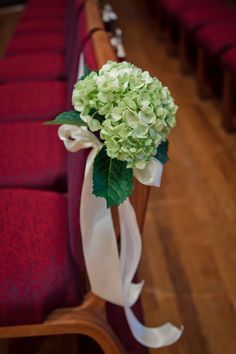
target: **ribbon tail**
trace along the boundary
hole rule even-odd
[[[128,198],[125,202],[118,207],[120,224],[121,234],[121,253],[120,258],[122,277],[123,281],[127,284],[131,282],[136,272],[141,256],[141,248],[142,250],[141,237],[140,232],[138,227],[135,212]]]
[[[87,160],[84,182],[82,190],[80,215],[82,240],[84,256],[87,270],[92,292],[106,300],[119,305],[123,305],[123,298],[121,280],[119,258],[116,239],[110,209],[107,209],[104,199],[95,197],[92,193],[92,183],[93,163],[97,152],[94,148],[90,153]]]
[[[125,306],[125,312],[128,323],[132,333],[136,340],[143,345],[149,347],[154,348],[158,348],[170,345],[176,342],[181,336],[183,331],[183,327],[180,329],[176,327],[169,323],[166,324],[159,327],[153,328],[147,327],[141,324],[135,316],[132,310],[127,306]]]
[[[136,284],[132,283],[133,278],[137,270],[141,255],[141,250],[142,246],[141,241],[141,237],[137,223],[136,216],[133,208],[131,204],[128,199],[118,207],[120,223],[121,235],[121,245],[120,264],[122,281],[124,298],[124,303],[128,303],[131,306],[136,302],[142,290],[144,283],[143,281]]]
[[[142,290],[143,282],[136,284],[131,283],[132,280],[137,270],[141,254],[141,237],[137,222],[135,213],[133,208],[128,199],[123,204],[119,206],[119,211],[121,230],[121,256],[120,260],[121,264],[122,278],[124,298],[124,308],[127,320],[132,333],[138,342],[147,347],[157,348],[170,345],[178,340],[182,333],[182,328],[181,330],[170,324],[166,324],[162,326],[154,328],[149,328],[141,324],[135,316],[131,308],[130,308],[137,300]]]

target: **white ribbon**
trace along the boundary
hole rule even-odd
[[[85,71],[85,62],[84,55],[83,51],[80,55],[79,62],[78,70],[77,79],[78,80],[84,75]]]
[[[110,209],[106,209],[106,204],[103,198],[95,197],[92,193],[92,182],[93,166],[94,160],[101,148],[102,144],[93,133],[89,132],[86,127],[78,127],[74,125],[62,125],[57,132],[59,136],[68,151],[75,152],[85,148],[92,148],[87,160],[81,198],[80,219],[83,249],[85,261],[92,292],[106,300],[114,304],[123,306],[129,326],[136,340],[147,347],[157,348],[169,345],[178,340],[183,331],[170,324],[166,324],[160,327],[154,328],[147,328],[140,323],[135,316],[131,308],[139,297],[144,283],[133,284],[132,280],[137,270],[141,254],[141,238],[134,210],[128,199],[118,207],[121,233],[121,247],[120,258],[118,251],[116,238]],[[144,170],[134,170],[135,177],[142,183],[149,185],[159,186],[162,172],[162,164],[155,159],[152,159]]]

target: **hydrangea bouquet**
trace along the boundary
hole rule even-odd
[[[87,67],[85,73],[75,85],[72,100],[74,111],[66,112],[61,114],[47,124],[67,124],[83,126],[95,133],[103,145],[94,162],[93,183],[93,194],[105,198],[107,202],[107,207],[120,205],[131,193],[133,186],[133,169],[145,169],[149,161],[154,157],[162,163],[167,162],[168,136],[171,130],[176,124],[175,118],[177,107],[167,87],[163,86],[159,80],[148,73],[127,62],[120,63],[109,61],[98,71],[91,71]]]
[[[142,291],[143,282],[136,283],[132,281],[137,269],[141,254],[141,238],[134,210],[128,197],[132,192],[133,186],[133,175],[143,184],[148,185],[159,186],[162,170],[162,164],[168,160],[167,152],[168,148],[167,136],[175,125],[175,116],[177,108],[167,88],[163,86],[157,78],[152,78],[147,71],[143,71],[131,64],[126,62],[119,63],[108,61],[98,72],[85,69],[85,74],[75,85],[72,99],[74,111],[61,113],[51,124],[62,124],[58,131],[58,135],[64,143],[67,150],[75,152],[85,148],[92,148],[86,162],[85,175],[81,194],[80,213],[80,223],[82,243],[86,266],[92,292],[107,301],[124,307],[125,315],[132,333],[137,341],[145,346],[157,348],[172,344],[181,336],[182,330],[168,323],[162,326],[154,328],[149,328],[140,323],[133,313],[132,308]],[[110,206],[118,206],[120,229],[121,246],[119,252],[110,210]]]

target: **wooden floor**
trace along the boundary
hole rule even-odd
[[[169,321],[177,325],[184,325],[185,329],[182,339],[176,344],[170,347],[151,351],[151,353],[170,354],[236,354],[236,179],[236,136],[224,133],[220,126],[220,117],[219,104],[213,100],[201,101],[197,98],[193,77],[182,77],[179,71],[178,59],[167,57],[165,43],[159,41],[154,18],[147,7],[148,0],[111,0],[113,5],[119,16],[119,22],[123,31],[128,60],[157,76],[169,87],[179,106],[178,123],[170,139],[170,162],[166,166],[161,189],[152,189],[143,242],[143,255],[139,274],[146,280],[143,295],[146,323],[153,326]],[[4,343],[0,344],[0,354],[5,353]],[[44,353],[55,353],[45,349]]]
[[[146,323],[153,326],[169,321],[177,325],[184,324],[185,330],[182,339],[176,344],[168,348],[150,351],[151,353],[170,354],[236,354],[236,348],[236,141],[236,135],[228,135],[221,130],[219,103],[210,100],[202,101],[197,98],[193,77],[184,77],[180,74],[178,60],[167,56],[165,43],[159,41],[154,17],[147,8],[148,1],[131,0],[127,1],[113,0],[111,2],[119,17],[119,24],[123,31],[124,41],[128,60],[161,79],[164,84],[168,86],[179,107],[178,123],[170,138],[170,160],[165,169],[161,189],[152,189],[143,238],[143,254],[140,272],[146,283],[143,295]]]

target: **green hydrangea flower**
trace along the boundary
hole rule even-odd
[[[74,88],[72,99],[74,109],[80,112],[81,119],[87,123],[91,131],[100,131],[100,137],[106,146],[108,157],[115,158],[127,162],[127,167],[144,169],[149,160],[156,154],[156,150],[159,144],[166,139],[171,130],[176,125],[176,117],[177,107],[174,102],[167,87],[164,87],[160,81],[156,78],[151,77],[147,71],[143,71],[132,64],[125,62],[120,63],[109,61],[97,72],[92,72],[83,80],[77,82]],[[103,119],[96,119],[97,112]]]

